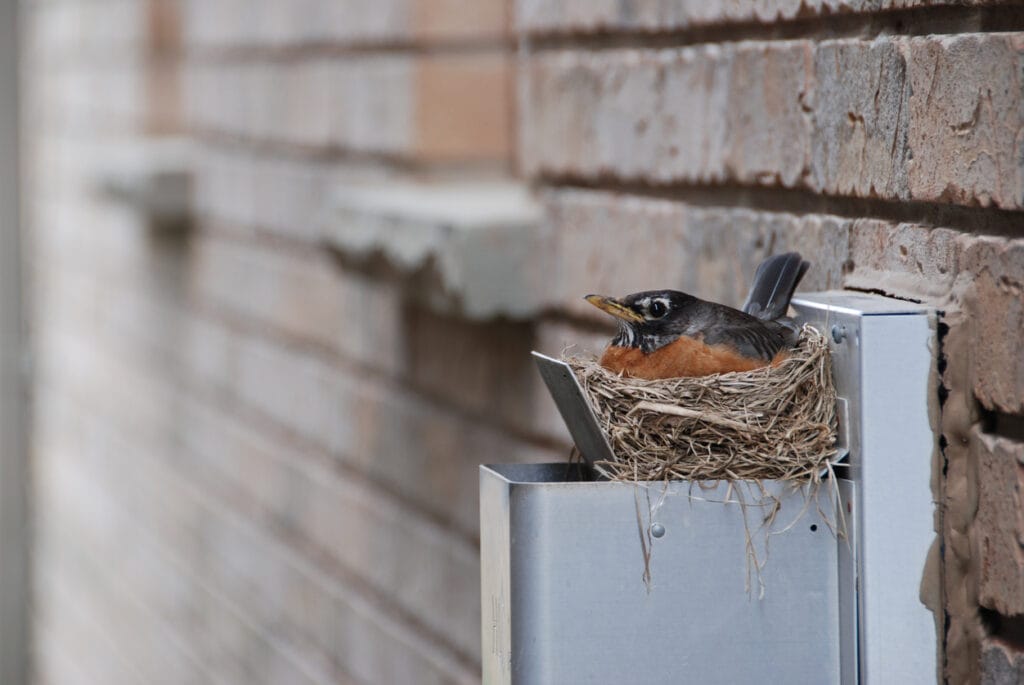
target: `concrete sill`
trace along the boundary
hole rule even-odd
[[[111,150],[97,173],[97,187],[100,193],[111,199],[125,204],[146,216],[151,225],[166,229],[184,230],[190,226],[192,215],[193,159],[191,143],[183,138],[156,138],[139,140]]]
[[[432,269],[437,278],[427,281],[440,284],[438,292],[420,293],[436,308],[452,311],[472,319],[487,319],[499,316],[520,319],[535,317],[545,305],[545,286],[550,258],[545,242],[541,208],[523,184],[509,181],[427,183],[393,182],[341,187],[333,194],[323,236],[330,246],[347,258],[361,261],[380,256],[408,278]]]

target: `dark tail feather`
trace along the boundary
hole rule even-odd
[[[795,290],[811,263],[802,260],[799,253],[792,252],[767,258],[758,266],[749,295],[743,307],[743,311],[763,320],[774,320],[785,316]]]

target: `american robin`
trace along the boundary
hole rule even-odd
[[[742,311],[724,305],[706,301],[675,290],[644,291],[618,299],[596,295],[586,295],[586,300],[619,320],[619,330],[600,360],[601,365],[614,372],[643,379],[658,379],[749,370],[779,363],[787,357],[799,334],[798,329],[784,318],[796,287],[810,265],[796,252],[769,257],[759,265],[747,300]]]

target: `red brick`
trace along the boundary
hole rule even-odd
[[[188,38],[193,47],[208,49],[244,47],[288,47],[327,42],[339,45],[421,44],[444,45],[486,41],[497,43],[506,35],[508,7],[505,0],[291,0],[287,3],[262,2],[256,3],[234,0],[186,0]]]
[[[907,64],[909,99],[907,143],[911,157],[907,162],[910,198],[1018,209],[1024,207],[1024,163],[1020,151],[1020,132],[1024,124],[1024,95],[1019,80],[1024,61],[1024,34],[986,34],[913,39],[901,45]],[[978,70],[979,63],[987,65],[986,69]]]
[[[512,110],[513,76],[510,59],[500,54],[463,56],[438,56],[418,62],[413,77],[415,81],[415,128],[412,155],[432,161],[471,160],[507,160],[511,155],[513,129]]]
[[[194,245],[194,271],[192,283],[197,299],[269,324],[298,337],[326,347],[333,347],[338,336],[368,334],[373,329],[368,325],[373,316],[357,317],[358,325],[348,325],[343,316],[343,288],[331,260],[319,252],[296,250],[289,252],[260,247],[251,241],[201,238]],[[368,307],[367,314],[394,309],[383,302],[381,307]]]
[[[401,337],[406,361],[401,374],[410,383],[432,397],[437,397],[456,406],[482,421],[505,425],[527,434],[535,432],[532,423],[533,413],[528,390],[537,375],[530,354],[534,344],[534,326],[529,323],[499,321],[486,323],[466,321],[456,316],[438,315],[423,307],[409,307],[405,311],[402,328],[395,333]]]
[[[249,61],[231,61],[191,64],[186,72],[186,109],[191,126],[196,132],[311,147],[336,146],[351,152],[414,158],[429,161],[507,161],[512,151],[512,74],[510,58],[498,51],[467,55],[413,55],[402,53],[283,60],[264,57]]]
[[[1024,99],[1014,80],[1021,67],[1020,34],[969,34],[964,36],[830,41],[748,42],[667,50],[539,51],[526,62],[521,110],[524,114],[521,156],[529,174],[686,184],[727,182],[788,187],[862,197],[1024,207],[1024,168],[1017,157],[1017,133],[1024,121]],[[991,65],[1000,78],[990,84],[975,68],[980,63]]]
[[[694,183],[733,180],[751,183],[796,183],[807,165],[808,130],[798,97],[809,85],[809,42],[733,46],[709,46],[661,51],[620,50],[596,53],[558,52],[533,55],[527,64],[521,109],[524,113],[521,154],[527,172],[590,176],[605,175],[623,179]]]
[[[416,39],[431,42],[440,42],[466,40],[477,42],[484,41],[501,41],[508,32],[508,19],[511,12],[511,0],[415,0],[411,3],[412,19],[412,31]]]
[[[963,255],[964,270],[972,276],[965,302],[972,328],[973,347],[970,359],[975,396],[988,408],[1011,414],[1024,413],[1024,359],[1020,347],[1021,334],[1024,330],[1024,241],[980,236],[966,242]]]
[[[900,297],[939,303],[945,302],[951,294],[959,274],[963,234],[953,230],[910,224],[897,224],[876,220],[856,220],[850,231],[850,259],[853,266],[845,281],[847,285],[867,290],[881,291]]]
[[[558,278],[552,284],[552,297],[560,307],[601,322],[606,318],[581,298],[588,293],[624,294],[647,289],[672,288],[736,306],[742,303],[757,264],[769,254],[788,249],[799,249],[814,262],[800,289],[807,291],[840,287],[848,254],[850,220],[820,215],[801,215],[730,208],[703,208],[672,201],[596,191],[549,191],[543,196],[554,238]]]
[[[846,40],[823,42],[815,52],[816,87],[806,103],[813,111],[814,132],[812,146],[813,188],[832,194],[862,196],[907,197],[907,120],[903,114],[907,109],[906,58],[896,41],[872,41]]]
[[[971,436],[972,446],[978,469],[978,507],[974,530],[980,556],[978,563],[980,567],[979,586],[980,604],[1005,615],[1024,614],[1024,493],[1024,444],[982,433],[976,429]]]

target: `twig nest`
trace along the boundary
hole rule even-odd
[[[629,481],[672,480],[750,480],[775,479],[816,483],[836,451],[836,396],[832,377],[829,350],[824,335],[807,325],[792,355],[777,367],[699,377],[650,381],[619,376],[603,368],[593,359],[567,358],[589,398],[616,458],[594,464],[608,479]]]

